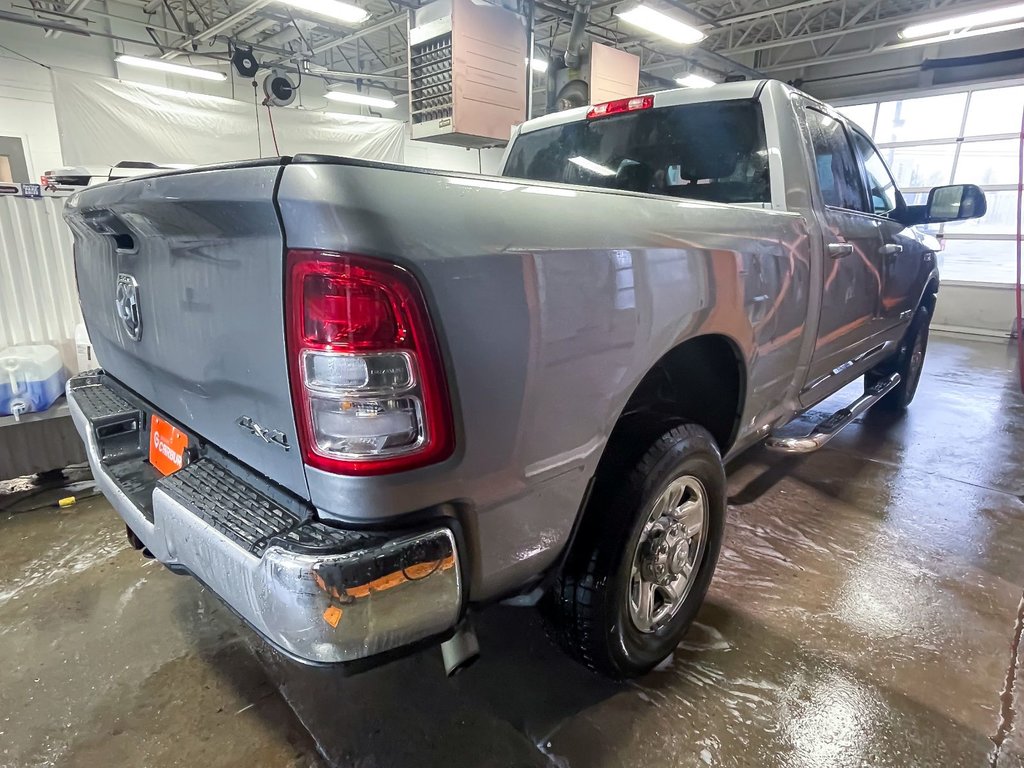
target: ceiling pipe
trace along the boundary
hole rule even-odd
[[[586,28],[588,22],[590,10],[590,0],[579,0],[576,5],[573,14],[569,35],[563,59],[566,68],[575,69],[579,67]]]
[[[708,62],[714,62],[716,67],[725,67],[729,71],[739,72],[753,78],[765,78],[763,73],[716,52],[710,51],[697,45],[686,51],[686,56],[679,54],[669,54],[662,51],[657,52],[674,57],[675,61],[654,65],[649,65],[643,70],[656,79],[663,79],[649,71],[654,68],[679,67],[679,61],[687,62],[693,59],[703,59]],[[592,36],[605,41],[616,47],[622,45],[612,29],[590,19],[587,24],[590,28],[586,31]],[[542,0],[537,0],[536,5],[547,13],[558,18],[569,19],[569,14],[562,9],[547,3]],[[575,24],[576,15],[574,13],[572,17]],[[589,10],[594,10],[592,5]],[[570,38],[572,33],[570,29]]]
[[[245,39],[263,32],[281,22],[277,19],[273,18],[263,18],[256,21],[252,24],[240,30],[236,36],[240,39]]]
[[[242,9],[215,23],[202,32],[192,37],[178,46],[179,50],[166,52],[161,58],[167,60],[175,58],[188,52],[188,49],[204,41],[215,37],[222,32],[232,27],[253,13],[269,4],[272,0],[255,0]]]
[[[368,35],[406,21],[408,14],[405,10],[382,18],[378,21],[355,32],[315,46],[310,52],[287,52],[277,61],[268,63],[271,65],[306,57],[310,55],[318,55],[341,45],[358,40]]]
[[[280,46],[301,37],[307,37],[316,24],[312,22],[304,20],[297,20],[290,23],[282,30],[267,37],[260,41],[263,44],[275,46]]]
[[[75,15],[86,7],[91,0],[73,0],[62,12],[68,15]],[[56,39],[61,34],[61,30],[46,30],[44,33],[44,37]]]
[[[721,66],[742,74],[754,79],[763,79],[767,76],[762,72],[734,60],[719,53],[701,48],[695,48],[692,52],[695,58],[708,60],[716,63]]]
[[[35,27],[47,30],[54,30],[65,31],[71,34],[87,37],[100,34],[64,22],[54,21],[47,21],[9,12],[0,9],[0,20],[3,20]]]
[[[85,10],[86,15],[80,16],[62,12],[42,10],[28,6],[12,4],[12,8],[28,11],[37,17],[44,20],[49,17],[58,17],[58,20],[80,22],[85,25],[96,24],[94,16],[142,26],[150,30],[172,34],[180,34],[179,30],[159,26],[143,20],[107,13],[91,8]],[[82,26],[82,30],[91,33],[86,26]],[[67,30],[52,30],[56,32]]]
[[[313,48],[313,54],[319,54],[338,46],[359,39],[375,32],[406,21],[408,17],[408,11],[399,11],[355,32],[330,42],[322,44]]]

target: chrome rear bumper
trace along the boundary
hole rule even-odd
[[[149,409],[99,371],[76,376],[67,383],[67,395],[72,418],[87,448],[88,459],[98,486],[131,530],[156,559],[175,570],[186,570],[206,585],[268,641],[293,658],[306,663],[353,662],[443,634],[457,623],[462,607],[462,587],[455,536],[444,525],[405,535],[339,529],[324,524],[298,503],[257,490],[238,469],[210,454],[198,455],[180,471],[162,478],[147,461]]]

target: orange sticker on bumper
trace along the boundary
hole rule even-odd
[[[163,475],[170,475],[183,467],[185,452],[188,446],[188,437],[174,426],[157,416],[152,414],[151,419],[149,454],[149,462]]]

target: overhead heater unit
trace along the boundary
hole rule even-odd
[[[508,142],[512,126],[525,120],[527,36],[525,17],[504,8],[472,0],[439,0],[410,12],[409,53],[411,135],[413,139],[470,147],[494,146]]]

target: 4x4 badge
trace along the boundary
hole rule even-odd
[[[243,415],[237,419],[236,424],[269,444],[273,444],[286,450],[290,449],[286,435],[281,431],[263,427],[250,417]]]

